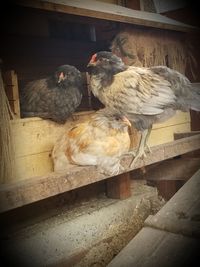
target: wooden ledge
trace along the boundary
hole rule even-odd
[[[135,10],[117,5],[108,3],[103,3],[98,1],[90,0],[81,1],[69,0],[61,1],[63,0],[28,0],[30,1],[22,0],[16,0],[17,4],[27,7],[50,11],[58,12],[89,17],[126,23],[156,28],[172,30],[183,32],[199,32],[199,28],[189,25],[183,23],[159,14],[155,13],[148,12]]]
[[[59,173],[51,172],[48,176],[36,177],[7,184],[1,185],[0,190],[0,212],[7,211],[19,207],[68,191],[90,184],[96,182],[109,178],[110,177],[97,172],[96,168],[92,166],[84,167],[75,166],[64,173]],[[174,157],[183,154],[194,151],[200,149],[200,134],[188,137],[158,146],[152,147],[152,153],[147,156],[144,160],[138,160],[138,161],[133,169],[128,167],[133,157],[129,156],[125,157],[122,161],[122,163],[125,168],[125,173],[135,169]]]

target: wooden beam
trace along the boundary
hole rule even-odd
[[[200,134],[200,131],[190,131],[190,132],[176,133],[174,133],[174,139],[177,140],[182,138],[189,137],[199,134]]]
[[[123,173],[125,174],[118,175],[118,176],[107,179],[106,183],[107,189],[107,195],[109,198],[120,199],[125,199],[130,197],[131,195],[131,188],[130,177],[130,173]]]
[[[200,165],[200,158],[190,158],[189,160],[186,158],[181,158],[183,157],[180,158],[170,159],[151,166],[147,166],[145,174],[143,174],[143,179],[145,179],[149,181],[172,180],[182,180],[186,181],[199,169]]]
[[[64,13],[83,16],[101,19],[121,22],[138,25],[178,31],[184,32],[199,31],[199,29],[190,25],[188,25],[155,13],[145,12],[131,9],[117,5],[106,3],[102,3],[98,1],[84,0],[86,1],[64,0],[66,1],[58,0],[36,0],[28,0],[30,1],[22,0],[18,0],[17,3],[22,6],[34,8],[51,11]]]
[[[78,167],[76,166],[63,173],[55,173],[53,172],[46,176],[39,177],[35,177],[28,179],[16,182],[12,182],[8,184],[1,185],[0,190],[0,212],[6,211],[12,209],[50,197],[61,193],[93,183],[110,177],[100,174],[95,167]],[[180,155],[186,153],[199,149],[200,149],[200,135],[196,135],[191,137],[185,138],[172,142],[152,147],[152,153],[143,160],[142,159],[137,161],[135,166],[131,169],[129,166],[133,156],[128,156],[123,159],[123,165],[126,172],[157,162]]]
[[[20,118],[20,106],[19,97],[18,80],[17,75],[15,71],[13,70],[9,70],[11,71],[5,71],[7,72],[3,73],[3,78],[5,85],[5,91],[10,104],[11,109],[13,112],[16,118]]]
[[[146,180],[148,185],[154,186],[157,187],[159,195],[161,195],[165,200],[169,200],[184,184],[199,168],[200,166],[200,158],[190,158],[188,161],[188,158],[174,158],[176,159],[172,159],[166,160],[157,164],[152,165],[148,166],[145,168],[146,172],[142,175],[142,178]]]

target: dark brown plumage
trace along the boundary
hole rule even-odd
[[[200,96],[197,89],[192,88],[190,81],[182,74],[165,66],[160,66],[147,68],[139,67],[131,67],[125,66],[121,59],[110,52],[102,51],[92,56],[92,57],[88,65],[88,71],[90,75],[90,85],[93,93],[105,106],[122,113],[124,115],[130,120],[139,131],[142,131],[142,136],[138,150],[133,163],[140,157],[145,155],[145,147],[148,148],[146,143],[152,127],[152,123],[160,122],[165,120],[174,115],[176,110],[188,111],[189,109],[200,110]]]
[[[29,82],[22,91],[20,98],[22,117],[31,117],[35,116],[40,117],[44,119],[50,119],[58,123],[64,123],[68,117],[72,114],[81,103],[82,95],[82,80],[81,73],[74,66],[68,65],[61,65],[56,71],[53,76],[42,79]]]

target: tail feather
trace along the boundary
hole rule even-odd
[[[193,98],[191,102],[191,109],[195,111],[200,111],[200,83],[192,83],[192,92]]]

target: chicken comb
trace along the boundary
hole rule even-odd
[[[92,62],[90,63],[96,62],[97,54],[94,54],[91,58],[90,62]]]

